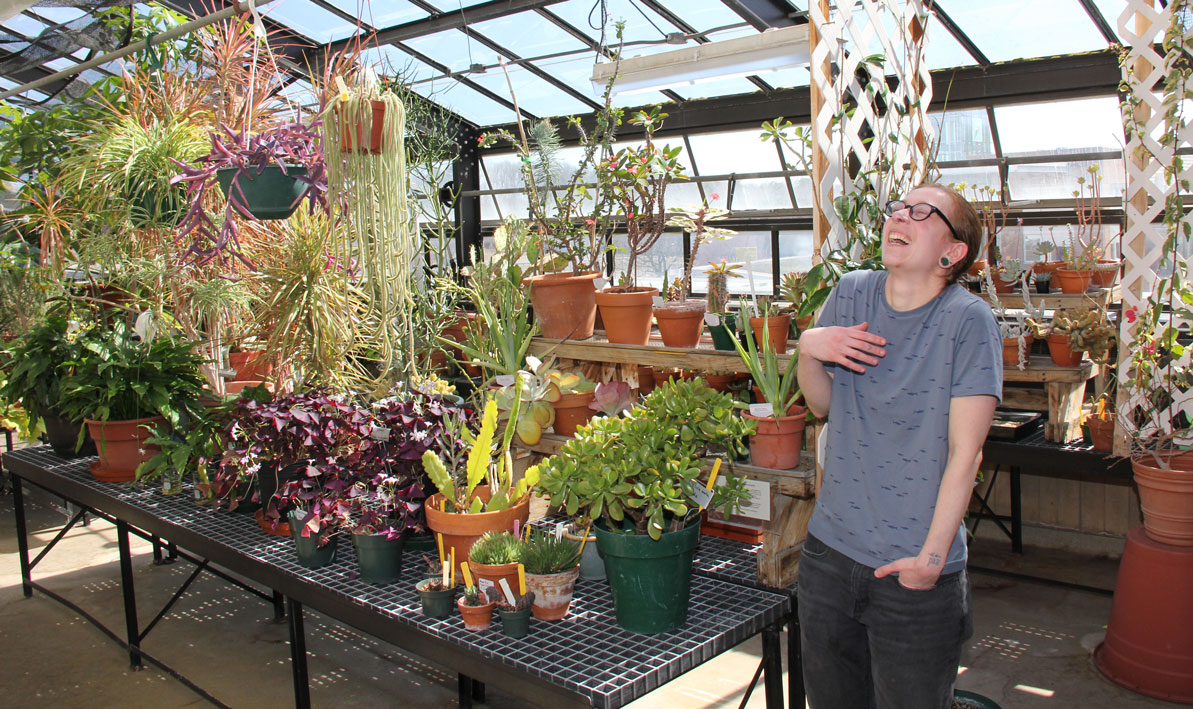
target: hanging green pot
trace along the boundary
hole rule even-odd
[[[616,617],[619,625],[630,632],[649,634],[666,632],[682,626],[687,615],[693,554],[700,538],[699,520],[680,531],[664,533],[657,542],[646,535],[635,535],[610,532],[598,524],[594,525],[598,548],[605,562],[606,573],[612,592]]]
[[[253,166],[242,170],[237,179],[240,192],[235,196],[238,201],[243,193],[243,203],[248,212],[259,220],[287,219],[298,207],[299,200],[307,189],[308,185],[297,178],[308,173],[304,166],[288,165],[285,174],[277,165],[267,165],[259,175]],[[229,199],[233,177],[237,172],[237,168],[230,167],[217,169],[217,178],[224,196]]]
[[[736,315],[731,313],[720,314],[720,324],[716,325],[710,325],[708,329],[711,334],[715,349],[721,351],[735,351],[734,345],[729,333],[730,331],[737,332],[737,324]]]
[[[405,535],[390,539],[384,534],[373,535],[367,534],[353,534],[353,541],[357,554],[361,580],[367,583],[379,585],[390,584],[400,580],[402,559],[405,541]]]
[[[313,569],[320,568],[331,563],[335,557],[338,538],[333,536],[323,546],[319,546],[321,535],[302,536],[302,526],[299,522],[299,512],[292,511],[287,515],[292,535],[295,542],[298,561],[302,566]]]

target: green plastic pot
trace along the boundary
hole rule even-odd
[[[954,700],[962,703],[966,706],[975,709],[1001,709],[1001,705],[989,698],[977,693],[958,689],[954,691]]]
[[[735,347],[729,333],[730,330],[737,332],[737,327],[736,314],[721,314],[721,324],[707,327],[711,334],[715,349],[721,351],[735,351]]]
[[[412,552],[431,551],[435,551],[437,547],[436,541],[434,535],[428,533],[417,535],[408,532],[405,536],[405,549]]]
[[[423,586],[428,579],[424,579],[415,587],[421,601],[423,614],[428,617],[439,619],[446,618],[451,615],[455,605],[456,588],[451,588],[440,590],[426,590]]]
[[[258,219],[265,220],[287,219],[297,208],[299,199],[307,189],[307,184],[297,179],[301,176],[305,176],[308,172],[304,166],[288,165],[285,174],[277,165],[267,165],[261,173],[257,174],[254,168],[250,167],[241,172],[237,180],[247,211]],[[217,178],[224,196],[229,198],[233,176],[237,172],[237,168],[220,168],[217,172]],[[240,193],[235,196],[240,200]]]
[[[693,555],[700,538],[700,525],[698,520],[682,530],[666,533],[656,542],[647,535],[633,535],[610,532],[598,524],[594,526],[598,548],[605,562],[606,574],[611,588],[617,622],[622,628],[635,633],[652,634],[666,632],[682,626],[687,616]]]
[[[531,607],[520,610],[509,611],[501,608],[496,609],[498,615],[502,623],[502,631],[506,636],[517,638],[523,637],[528,634],[531,614]]]
[[[366,583],[381,585],[395,583],[400,577],[405,535],[392,539],[387,539],[386,535],[353,534],[353,541],[357,554],[360,571],[360,579]]]
[[[333,537],[323,546],[317,546],[321,535],[310,535],[304,537],[301,533],[302,527],[299,523],[297,513],[292,511],[288,516],[292,536],[295,542],[298,561],[302,566],[313,569],[319,568],[330,564],[335,558],[338,537]]]

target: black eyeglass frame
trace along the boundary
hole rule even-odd
[[[887,202],[884,211],[887,216],[891,216],[897,211],[904,208],[908,209],[908,214],[910,218],[916,221],[924,221],[929,218],[932,214],[937,214],[944,222],[955,240],[959,241],[963,241],[958,235],[955,229],[943,211],[934,205],[927,203],[908,204],[902,200],[892,200]],[[922,216],[916,217],[916,208],[928,207],[928,212]]]

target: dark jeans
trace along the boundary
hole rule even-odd
[[[874,578],[874,569],[856,562],[808,534],[799,565],[798,610],[801,629],[804,683],[811,709],[929,709],[950,707],[962,646],[973,633],[969,584],[965,570],[941,576],[934,588],[921,591],[904,588],[895,576]]]

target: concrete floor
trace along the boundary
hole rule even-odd
[[[1136,695],[1109,682],[1094,669],[1089,654],[1100,639],[1111,607],[1108,596],[975,571],[972,575],[977,631],[965,650],[958,687],[983,693],[1007,707],[1108,709],[1175,706]],[[22,598],[10,495],[0,496],[0,681],[5,707],[174,707],[206,705],[201,697],[156,667],[131,673],[125,653],[94,627],[68,609],[40,594]],[[145,641],[145,650],[230,706],[289,705],[293,697],[286,625],[271,623],[272,607],[205,573]],[[453,706],[455,701],[455,675],[318,614],[307,614],[307,636],[313,705],[320,707]],[[104,521],[71,530],[61,544],[35,569],[34,579],[70,599],[122,635],[123,619],[115,528]],[[756,637],[635,702],[633,707],[737,707],[761,657]],[[1058,578],[1091,586],[1113,588],[1116,560],[1030,548],[1022,557],[1012,557],[1004,540],[977,540],[971,565]],[[134,542],[134,570],[142,625],[150,620],[191,571],[187,562],[155,567],[148,544]],[[51,540],[64,521],[48,498],[27,494],[34,550]],[[520,707],[526,703],[490,689],[487,706]],[[764,707],[761,686],[748,706]]]

